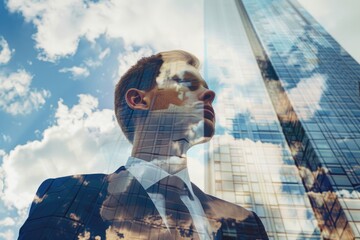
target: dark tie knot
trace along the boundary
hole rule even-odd
[[[188,193],[186,185],[179,177],[171,175],[169,175],[169,176],[159,181],[159,184],[160,188],[166,191],[170,191],[178,193],[179,195],[183,195]]]
[[[164,178],[152,186],[147,190],[147,192],[152,193],[159,193],[164,195],[165,197],[170,195],[174,195],[174,194],[178,196],[186,195],[190,195],[187,187],[185,183],[179,177],[170,175],[170,176]]]
[[[181,191],[186,190],[186,186],[184,182],[179,177],[171,175],[169,175],[169,176],[159,181],[160,185],[165,186],[176,189],[176,190]]]

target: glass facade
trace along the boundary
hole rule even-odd
[[[205,46],[206,52],[205,77],[217,90],[216,108],[218,115],[217,137],[210,145],[206,188],[210,193],[255,211],[261,218],[271,239],[309,239],[314,238],[347,239],[360,238],[360,196],[359,192],[360,132],[360,105],[359,86],[360,66],[306,11],[296,0],[244,0],[222,2],[207,0],[205,4]]]

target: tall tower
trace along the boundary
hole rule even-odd
[[[360,238],[360,195],[358,191],[360,187],[360,98],[359,94],[360,66],[306,11],[296,0],[243,0],[225,1],[205,0],[205,77],[217,91],[216,105],[218,125],[218,136],[210,145],[206,186],[210,193],[253,210],[262,218],[269,236],[275,239],[292,239],[296,238],[317,239],[321,237],[329,239],[347,239]]]

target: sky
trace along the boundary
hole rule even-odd
[[[112,172],[125,163],[130,153],[131,147],[124,138],[113,115],[113,92],[114,86],[121,75],[140,58],[161,51],[176,49],[181,49],[194,53],[203,63],[204,57],[204,42],[203,1],[183,1],[169,0],[147,1],[138,0],[126,1],[65,0],[61,1],[40,1],[9,0],[0,2],[0,239],[14,239],[27,214],[29,205],[39,184],[46,179],[79,173]],[[360,1],[356,0],[298,0],[356,60],[360,63],[360,48],[356,45],[360,42],[359,17]],[[203,163],[196,158],[189,162],[194,170],[201,168]],[[203,175],[192,171],[193,181],[202,185]]]

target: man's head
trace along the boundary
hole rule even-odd
[[[139,130],[139,127],[154,121],[154,117],[176,115],[179,120],[179,113],[182,117],[181,122],[172,122],[178,126],[186,124],[196,124],[202,120],[205,122],[203,130],[205,137],[211,137],[214,133],[214,113],[211,106],[215,94],[208,89],[198,70],[199,66],[199,62],[197,58],[191,54],[184,51],[175,51],[163,52],[140,60],[122,76],[115,89],[115,111],[118,122],[129,141],[133,141],[135,131]]]

